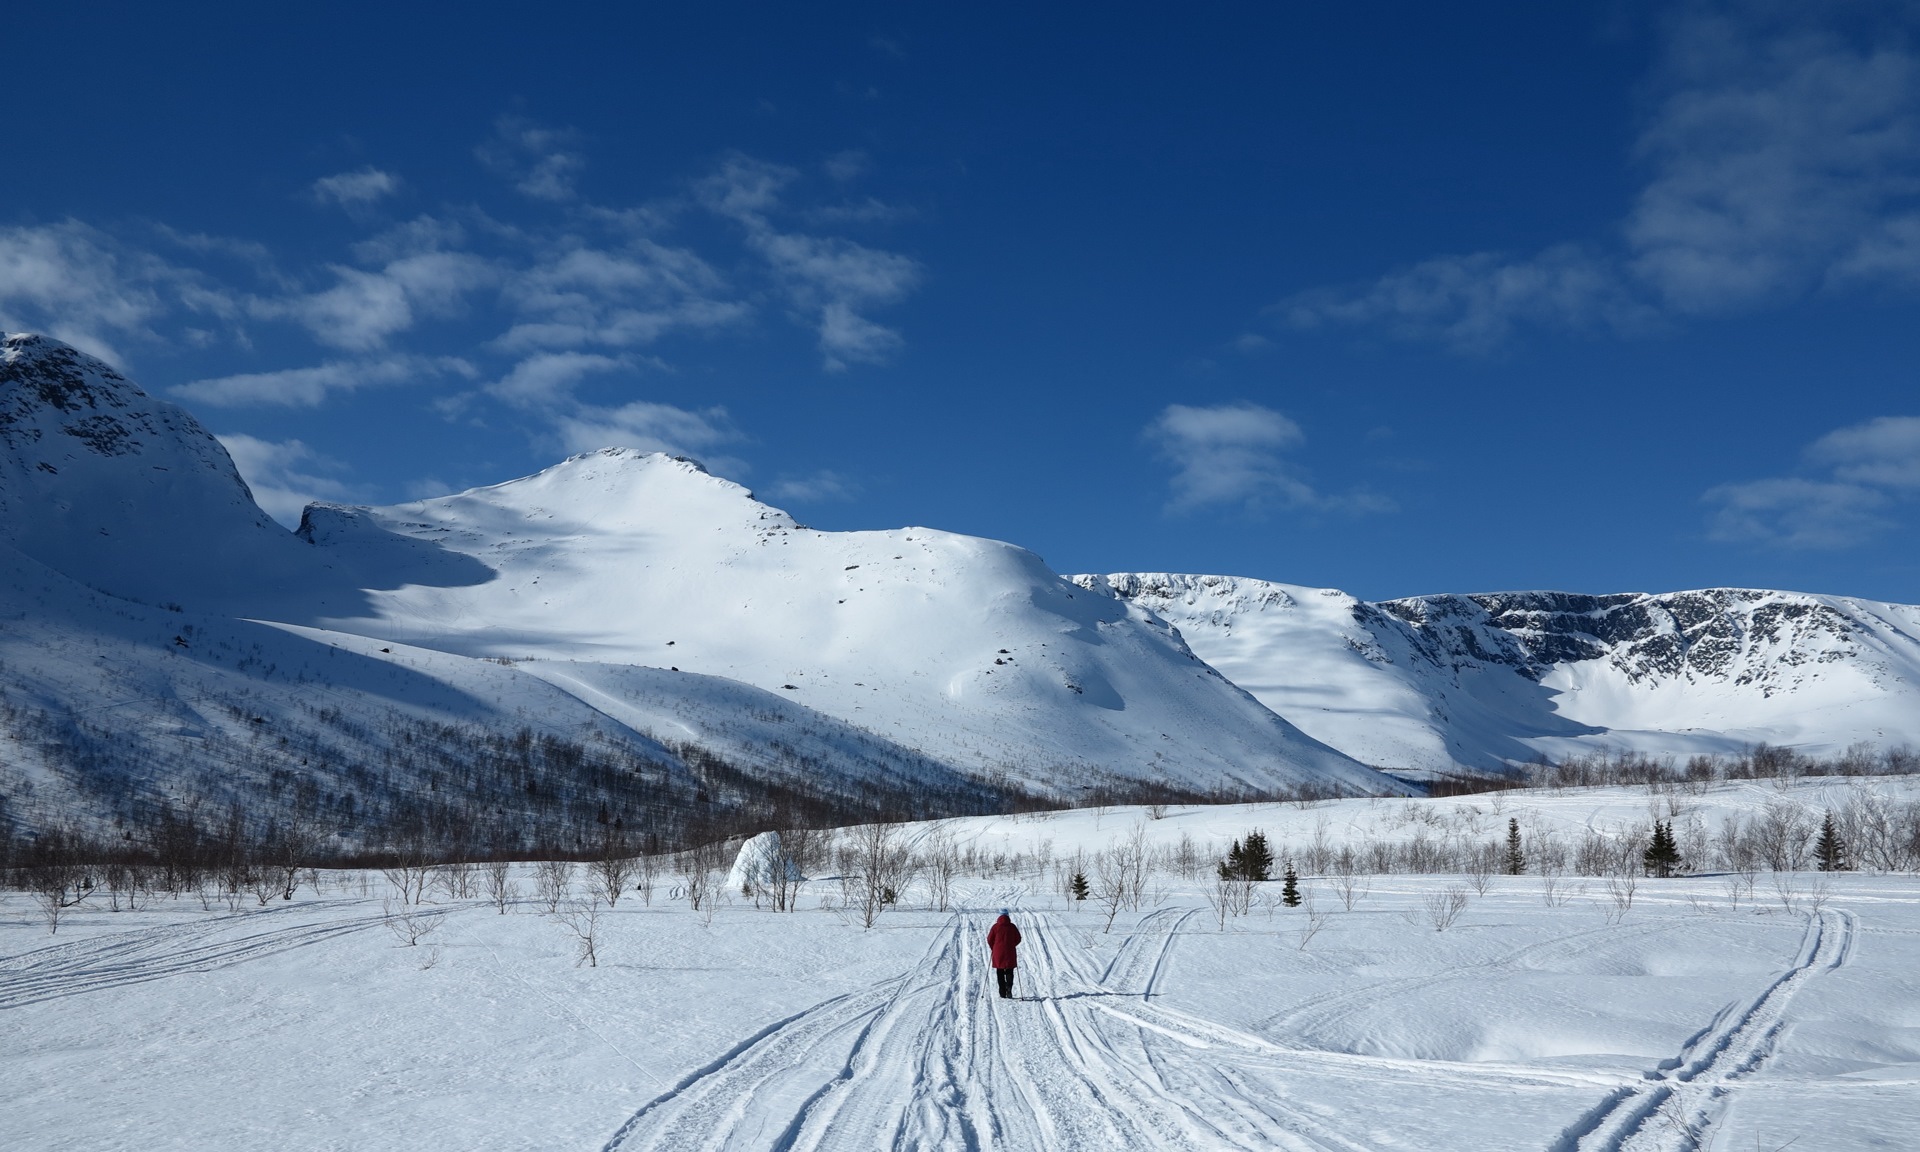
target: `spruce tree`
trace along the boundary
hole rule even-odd
[[[1089,883],[1084,873],[1076,871],[1072,876],[1069,885],[1069,890],[1073,899],[1077,901],[1083,901],[1087,899],[1090,893]]]
[[[1663,878],[1672,876],[1682,863],[1670,822],[1655,821],[1651,841],[1643,853],[1643,864],[1647,874]]]
[[[1282,900],[1287,907],[1296,907],[1300,905],[1302,900],[1298,887],[1298,879],[1292,862],[1288,861],[1285,868],[1283,879]]]
[[[1522,875],[1525,871],[1525,863],[1522,845],[1522,839],[1517,818],[1510,818],[1504,862],[1505,872],[1510,875]]]
[[[1832,815],[1829,811],[1824,818],[1816,848],[1820,871],[1827,872],[1850,870],[1845,845],[1835,826]]]
[[[1240,841],[1236,839],[1232,843],[1226,858],[1218,866],[1219,877],[1223,880],[1245,879],[1245,852]]]
[[[1248,834],[1245,843],[1242,879],[1255,881],[1269,881],[1272,876],[1273,855],[1263,833],[1256,830]]]

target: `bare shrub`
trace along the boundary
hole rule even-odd
[[[865,929],[870,929],[880,914],[895,903],[909,873],[910,854],[900,845],[895,825],[877,822],[854,829],[850,842],[844,847],[841,871],[844,904]]]
[[[1338,897],[1344,910],[1351,912],[1357,902],[1370,892],[1370,880],[1359,873],[1350,869],[1335,871],[1329,881],[1331,886]]]
[[[1610,924],[1619,924],[1632,909],[1637,887],[1637,878],[1630,869],[1605,878],[1603,910]]]
[[[597,967],[597,948],[600,923],[600,907],[597,900],[575,900],[567,902],[563,909],[554,913],[553,918],[573,936],[579,949],[575,967],[585,964],[590,967]]]
[[[404,901],[397,903],[390,897],[382,899],[386,928],[405,946],[412,947],[435,932],[440,927],[441,913],[424,909],[416,904],[410,904]]]
[[[487,863],[484,868],[483,875],[488,898],[496,907],[499,914],[504,914],[508,906],[517,896],[517,887],[510,878],[510,863],[505,860],[494,860]]]
[[[617,843],[608,847],[589,864],[589,874],[596,894],[610,909],[616,906],[618,898],[625,890],[628,878],[632,873],[635,861],[625,853],[624,846]]]
[[[562,901],[567,897],[572,880],[573,862],[562,860],[541,860],[534,864],[534,883],[536,900],[544,912],[550,915],[556,913]]]
[[[946,912],[949,906],[952,882],[959,870],[959,858],[951,834],[943,829],[931,833],[922,843],[921,869],[927,879],[930,899],[937,911]]]
[[[1468,906],[1469,900],[1467,888],[1455,885],[1440,891],[1428,893],[1422,901],[1426,919],[1437,931],[1444,931],[1453,925]]]

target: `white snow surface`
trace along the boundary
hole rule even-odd
[[[0,734],[14,754],[0,776],[40,784],[33,807],[56,814],[78,786],[48,759],[73,745],[61,732],[114,706],[110,738],[141,746],[118,760],[160,772],[196,761],[200,737],[311,726],[315,705],[511,731],[526,725],[579,740],[624,732],[642,745],[691,743],[750,769],[826,772],[841,791],[876,773],[941,786],[961,779],[1005,781],[1067,796],[1100,784],[1149,782],[1200,791],[1312,787],[1356,794],[1399,790],[1402,786],[1306,736],[1201,661],[1154,615],[1070,585],[1023,548],[926,529],[835,533],[812,531],[688,460],[616,448],[582,455],[522,480],[389,509],[312,505],[295,535],[259,511],[222,446],[184,410],[149,396],[105,364],[42,336],[0,335],[0,562],[0,694],[29,708],[42,735]]]
[[[1325,877],[1303,877],[1312,914],[1263,895],[1251,914],[1219,924],[1194,886],[1159,874],[1145,903],[1114,918],[1065,899],[1035,861],[1103,849],[1139,830],[1156,846],[1190,836],[1212,851],[1255,826],[1296,849],[1318,834],[1334,845],[1413,826],[1496,836],[1507,818],[1569,830],[1645,820],[1646,792],[1615,788],[1432,801],[1348,800],[1311,805],[1096,810],[949,821],[905,830],[914,839],[939,830],[981,855],[1021,855],[956,884],[957,907],[940,913],[918,882],[870,930],[821,905],[838,893],[831,877],[807,882],[796,913],[774,913],[737,898],[706,917],[659,891],[600,911],[599,966],[577,967],[573,934],[524,899],[507,913],[437,892],[422,912],[439,926],[411,948],[389,929],[380,876],[327,875],[325,893],[234,911],[185,898],[113,913],[89,900],[51,937],[22,895],[0,896],[0,1147],[38,1152],[234,1148],[397,1150],[706,1149],[1286,1149],[1319,1152],[1815,1148],[1828,1152],[1920,1146],[1920,886],[1912,876],[1833,875],[1782,878],[1798,894],[1783,902],[1765,873],[1754,897],[1730,897],[1728,876],[1643,880],[1632,910],[1614,923],[1595,887],[1549,906],[1535,877],[1496,877],[1445,932],[1426,921],[1426,899],[1466,884],[1461,876],[1376,876],[1347,910]],[[1915,798],[1913,780],[1719,786],[1687,801],[1709,825],[1777,803],[1833,807],[1855,786]],[[1012,1002],[993,998],[982,936],[1003,904],[1025,934]]]
[[[1197,654],[1308,734],[1375,767],[1416,776],[1495,769],[1537,758],[1622,750],[1659,754],[1734,753],[1761,742],[1830,755],[1860,741],[1880,748],[1920,743],[1920,607],[1833,596],[1741,589],[1593,597],[1551,592],[1422,597],[1369,604],[1340,591],[1237,577],[1151,573],[1072,577],[1080,585],[1146,608],[1173,624]]]

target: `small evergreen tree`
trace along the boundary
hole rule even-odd
[[[1243,878],[1245,867],[1245,853],[1241,843],[1237,838],[1232,844],[1226,858],[1218,864],[1218,873],[1221,880],[1234,880]]]
[[[1670,877],[1678,870],[1682,862],[1672,830],[1671,822],[1655,821],[1650,843],[1643,853],[1643,866],[1649,875],[1665,878]]]
[[[1292,862],[1288,861],[1286,865],[1283,878],[1282,899],[1284,904],[1288,907],[1296,907],[1300,905],[1302,900],[1298,887],[1298,879]]]
[[[1243,879],[1257,881],[1267,881],[1271,879],[1274,860],[1273,854],[1263,833],[1256,830],[1248,834],[1245,842]]]
[[[1516,818],[1510,818],[1504,860],[1504,869],[1507,875],[1522,875],[1525,871],[1525,862],[1522,845],[1522,837]]]
[[[1833,872],[1850,870],[1846,847],[1835,826],[1832,815],[1829,811],[1824,818],[1816,847],[1819,869],[1824,872]]]
[[[1083,901],[1087,899],[1090,893],[1090,887],[1084,872],[1076,871],[1070,879],[1069,890],[1073,899],[1077,901]]]
[[[1263,833],[1255,831],[1248,834],[1244,842],[1237,840],[1233,842],[1225,860],[1218,865],[1219,878],[1226,880],[1264,881],[1272,879],[1273,854]]]

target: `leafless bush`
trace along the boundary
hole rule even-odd
[[[609,909],[616,906],[618,898],[625,890],[627,881],[634,868],[634,860],[625,854],[621,846],[616,845],[589,863],[589,874],[598,898],[604,901]]]
[[[858,919],[864,929],[870,929],[880,913],[895,903],[910,871],[910,854],[900,845],[895,825],[877,822],[857,828],[843,851],[841,874],[844,906]]]
[[[1201,856],[1190,834],[1183,831],[1178,842],[1172,851],[1170,862],[1172,869],[1179,878],[1186,881],[1193,881],[1199,873]]]
[[[1469,882],[1476,894],[1484,896],[1490,885],[1492,876],[1495,872],[1498,858],[1498,848],[1492,845],[1468,845],[1466,849],[1466,872]]]
[[[1345,911],[1351,912],[1357,902],[1370,892],[1370,880],[1359,873],[1351,870],[1335,870],[1329,881]]]
[[[1298,950],[1305,950],[1310,942],[1324,927],[1329,917],[1329,913],[1320,909],[1311,890],[1302,893],[1302,902],[1298,909],[1302,918],[1299,934]]]
[[[470,861],[455,861],[438,866],[434,871],[434,880],[449,900],[472,900],[476,893],[475,878],[476,866]]]
[[[659,858],[654,855],[642,855],[636,859],[635,877],[636,881],[635,890],[642,898],[645,905],[650,906],[656,885],[659,872]]]
[[[1256,882],[1242,879],[1218,877],[1207,891],[1208,901],[1215,913],[1219,927],[1222,931],[1228,916],[1244,916],[1251,910]]]
[[[1605,878],[1603,910],[1610,924],[1619,924],[1631,910],[1636,893],[1637,879],[1632,870],[1623,871]]]
[[[930,899],[937,911],[946,912],[949,906],[952,882],[959,869],[959,858],[951,834],[941,828],[932,833],[922,842],[921,869],[927,879]]]
[[[577,967],[584,964],[590,967],[597,967],[597,950],[600,909],[598,900],[574,900],[566,903],[563,909],[553,913],[554,919],[571,933],[575,939],[578,947]]]
[[[397,903],[390,897],[383,899],[386,926],[404,946],[417,946],[419,942],[434,933],[440,926],[441,914],[404,901]]]
[[[391,866],[381,869],[383,874],[404,905],[417,905],[422,903],[432,874],[432,869],[423,854],[411,851],[404,851]]]
[[[562,860],[542,860],[534,863],[534,883],[536,900],[544,912],[550,915],[555,914],[568,894],[572,880],[573,862]]]
[[[1468,906],[1469,899],[1466,887],[1454,885],[1442,891],[1430,892],[1422,899],[1427,922],[1437,931],[1444,931],[1453,925]]]
[[[510,878],[510,863],[505,860],[493,860],[485,865],[483,873],[486,891],[490,901],[494,903],[499,914],[504,914],[508,906],[517,896],[517,887]]]

